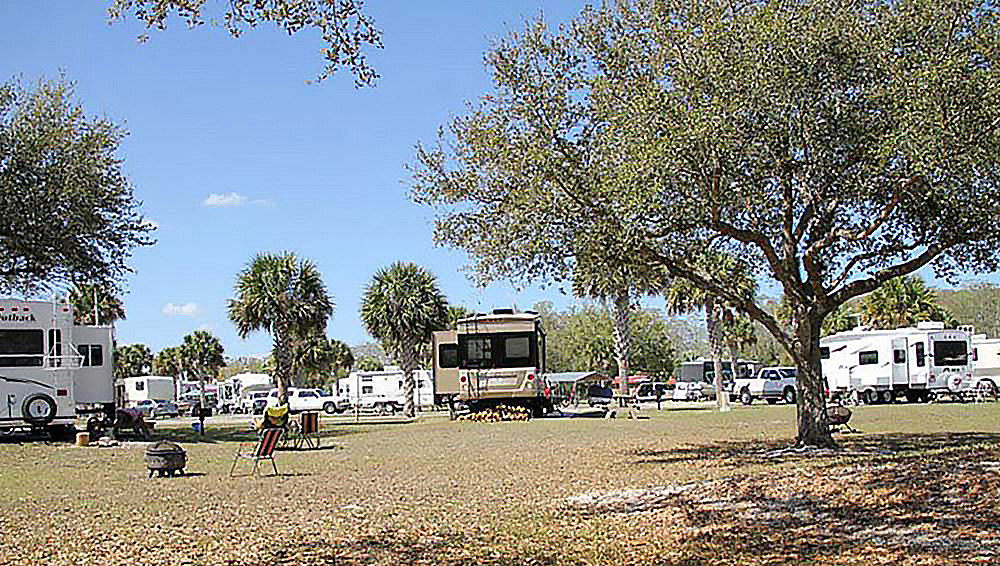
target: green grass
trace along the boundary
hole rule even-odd
[[[0,563],[5,564],[555,564],[745,564],[849,563],[960,564],[1000,562],[1000,502],[1000,432],[1000,403],[858,407],[851,423],[864,434],[837,436],[845,450],[835,453],[772,455],[794,441],[795,407],[754,405],[719,414],[709,409],[642,411],[648,420],[552,419],[504,423],[450,422],[436,415],[413,423],[358,424],[324,418],[323,450],[278,452],[279,477],[229,478],[228,471],[239,442],[251,438],[242,427],[209,426],[203,439],[188,426],[157,427],[157,437],[180,441],[188,452],[190,477],[148,480],[141,443],[101,448],[49,443],[0,443]]]

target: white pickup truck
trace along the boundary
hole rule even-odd
[[[322,410],[328,414],[343,412],[347,407],[347,400],[343,398],[324,394],[320,389],[305,389],[292,387],[288,389],[288,398],[289,410],[293,412]],[[277,389],[270,389],[267,400],[267,407],[278,406],[278,396]]]
[[[736,397],[745,405],[750,405],[756,399],[763,399],[772,404],[777,403],[780,399],[790,404],[796,403],[797,390],[796,368],[792,367],[763,367],[753,378],[740,378],[735,380],[732,389],[732,395]]]

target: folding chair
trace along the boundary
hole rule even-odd
[[[264,430],[254,448],[252,452],[244,452],[244,445],[247,443],[241,443],[234,459],[230,474],[233,478],[238,461],[242,458],[247,459],[252,459],[254,462],[253,470],[250,475],[257,475],[258,466],[261,460],[270,460],[274,471],[274,475],[278,474],[274,458],[274,453],[280,438],[284,431],[282,428],[269,428]]]
[[[297,434],[294,439],[294,445],[297,449],[305,446],[311,448],[319,448],[320,444],[319,413],[310,411],[301,414],[297,429]]]

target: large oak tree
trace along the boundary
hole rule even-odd
[[[631,245],[630,263],[661,266],[741,310],[768,329],[792,358],[799,371],[798,444],[832,447],[819,364],[819,331],[828,312],[892,279],[930,265],[942,277],[964,270],[996,270],[1000,243],[1000,48],[996,4],[969,1],[704,1],[639,0],[586,9],[576,20],[553,31],[541,20],[496,43],[485,57],[495,88],[443,130],[439,145],[418,147],[413,190],[417,200],[438,206],[437,241],[470,251],[507,249],[511,260],[499,266],[530,276],[558,276],[573,266],[567,250],[581,230],[612,230]],[[751,295],[703,267],[705,254],[728,253],[756,275],[779,285],[790,309],[790,324],[783,325]],[[497,264],[473,264],[489,272]]]
[[[149,224],[144,221],[132,188],[122,169],[122,159],[116,154],[126,131],[104,117],[89,117],[75,99],[72,84],[63,79],[41,81],[28,87],[15,80],[0,85],[0,257],[0,294],[18,293],[27,296],[36,296],[79,283],[97,284],[113,293],[120,288],[128,271],[127,261],[136,247],[152,244]]]

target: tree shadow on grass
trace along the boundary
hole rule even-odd
[[[545,554],[529,554],[496,552],[488,542],[457,533],[448,535],[406,536],[390,532],[377,535],[366,535],[353,540],[328,541],[303,539],[270,550],[270,556],[266,563],[283,566],[306,564],[321,566],[419,565],[479,566],[555,566],[561,563],[553,556]]]
[[[256,430],[246,427],[217,427],[207,426],[204,435],[192,428],[165,428],[155,430],[153,434],[154,440],[167,440],[180,443],[200,443],[215,444],[223,442],[256,442],[259,438]],[[347,427],[337,427],[329,426],[320,431],[320,439],[329,442],[333,439],[362,433],[364,431]]]
[[[945,564],[1000,563],[1000,507],[995,496],[1000,490],[1000,433],[956,433],[868,435],[841,440],[842,450],[818,453],[781,451],[788,442],[731,442],[659,451],[635,451],[633,463],[657,465],[709,460],[734,468],[755,463],[726,478],[665,487],[580,498],[569,504],[587,516],[663,511],[684,517],[686,525],[679,553],[656,564],[696,564],[711,556],[713,563],[830,563],[844,561],[861,563],[895,557],[900,562]],[[779,465],[791,461],[795,467]],[[774,450],[779,456],[767,457]]]
[[[750,463],[808,460],[835,461],[845,458],[869,457],[916,458],[927,452],[954,451],[975,452],[1000,450],[1000,434],[980,432],[957,432],[921,434],[898,433],[840,436],[835,438],[839,446],[839,450],[821,451],[797,451],[789,449],[792,443],[788,440],[727,441],[703,445],[685,446],[663,450],[637,449],[629,453],[630,463],[640,465],[711,461],[722,467],[740,468]]]

